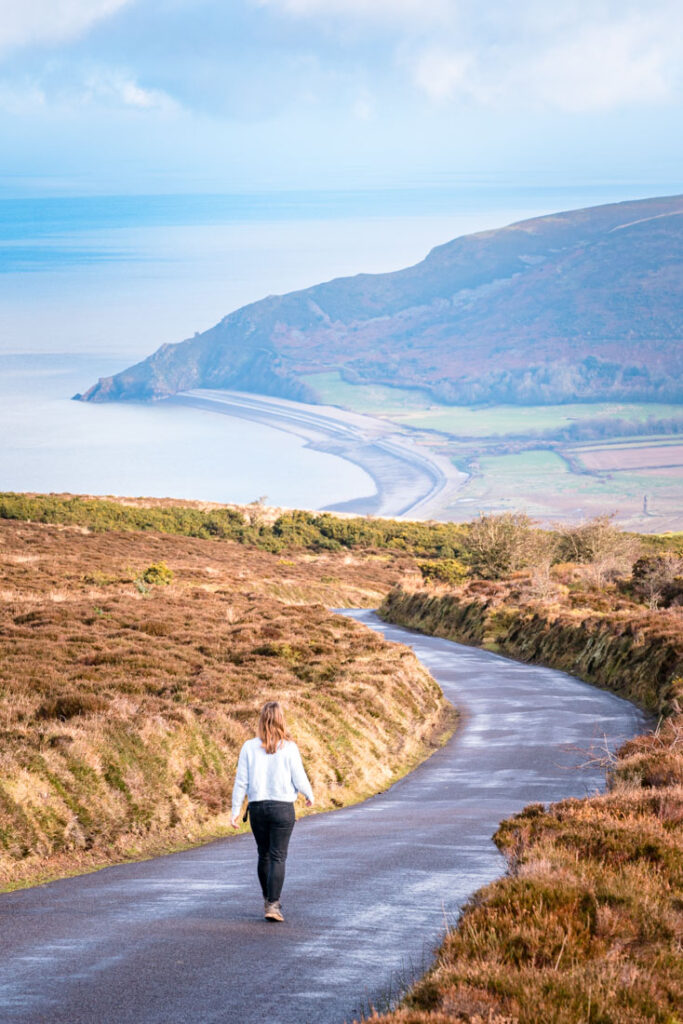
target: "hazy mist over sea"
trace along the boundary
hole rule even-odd
[[[162,343],[180,341],[248,302],[342,275],[393,270],[421,260],[432,247],[457,236],[543,213],[666,192],[660,185],[608,185],[539,189],[479,183],[449,189],[423,188],[377,191],[177,196],[68,197],[0,199],[0,428],[4,440],[0,452],[0,489],[135,494],[246,502],[265,494],[273,504],[319,507],[373,492],[372,482],[359,468],[336,457],[304,449],[298,439],[257,424],[189,409],[129,405],[87,406],[69,401],[75,392],[151,353]]]

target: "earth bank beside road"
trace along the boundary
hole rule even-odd
[[[546,805],[538,803],[502,823],[494,839],[508,859],[509,874],[476,894],[439,950],[435,967],[415,985],[399,1009],[381,1018],[382,1024],[531,1024],[548,1019],[560,1024],[599,1020],[603,1024],[672,1024],[683,1001],[683,964],[680,957],[680,893],[683,889],[683,736],[680,623],[675,609],[663,616],[632,615],[632,621],[596,615],[580,621],[567,614],[546,617],[509,602],[504,613],[490,600],[459,594],[433,594],[393,591],[382,607],[384,617],[435,634],[498,647],[523,659],[569,667],[608,689],[623,693],[662,715],[656,729],[624,744],[616,759],[604,744],[584,754],[586,761],[609,769],[609,792],[604,795]]]

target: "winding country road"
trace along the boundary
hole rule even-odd
[[[256,880],[254,840],[248,835],[143,863],[118,866],[94,874],[0,897],[0,1021],[34,1024],[341,1024],[375,1001],[380,1003],[429,963],[430,952],[469,894],[504,871],[504,863],[490,839],[499,821],[528,803],[591,793],[604,782],[598,772],[570,769],[581,758],[573,748],[587,748],[605,733],[613,744],[643,729],[645,717],[629,703],[556,671],[516,663],[488,653],[382,624],[372,612],[349,613],[393,640],[410,643],[446,693],[466,714],[454,739],[390,790],[356,807],[304,819],[294,831],[283,902],[288,919],[283,926],[265,924]]]

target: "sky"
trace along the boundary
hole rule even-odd
[[[475,0],[0,0],[0,195],[219,192],[261,189],[368,189],[455,185],[462,182],[520,183],[625,182],[666,188],[680,180],[683,152],[683,4],[677,0]]]

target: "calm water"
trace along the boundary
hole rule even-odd
[[[185,498],[244,503],[266,496],[270,503],[288,506],[319,507],[375,492],[373,482],[361,469],[344,460],[306,449],[298,438],[254,423],[191,409],[165,407],[164,403],[93,405],[70,401],[69,396],[87,379],[122,368],[119,362],[91,356],[0,356],[0,490],[25,490]]]
[[[68,401],[73,393],[151,353],[162,343],[179,341],[210,326],[231,310],[269,294],[288,291],[341,275],[392,270],[419,261],[432,247],[453,237],[546,212],[664,192],[648,186],[530,190],[471,185],[449,190],[423,189],[378,192],[217,196],[97,197],[0,200],[0,487],[4,489],[59,490],[248,501],[265,494],[275,504],[317,507],[374,492],[365,473],[338,458],[306,450],[297,439],[259,425],[189,409],[123,405],[89,406]]]

